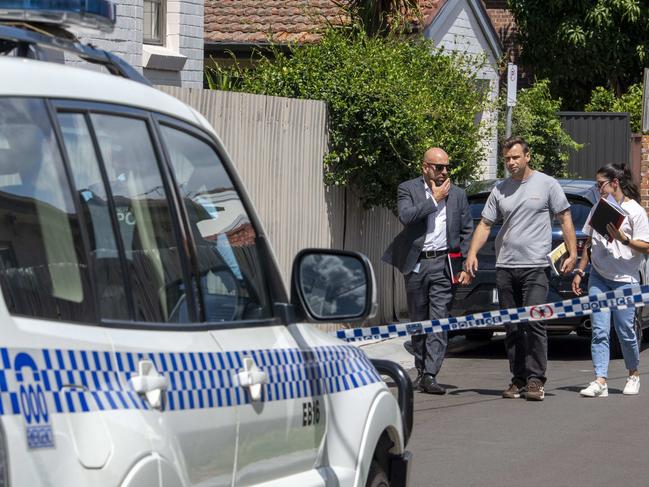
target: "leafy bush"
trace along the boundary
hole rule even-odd
[[[528,141],[532,155],[531,162],[532,167],[555,177],[568,177],[567,165],[569,156],[569,150],[578,150],[583,146],[573,140],[562,128],[558,112],[561,105],[561,99],[553,99],[550,93],[550,80],[540,80],[529,88],[518,91],[517,96],[517,103],[513,110],[512,119],[512,135],[522,136]],[[501,115],[499,119],[499,133],[502,142],[505,132],[505,95],[501,99]]]
[[[211,63],[204,68],[204,83],[210,90],[235,91],[241,87],[242,81],[241,74],[243,71],[237,67],[224,67],[219,65],[214,58],[210,58]],[[233,59],[236,65],[236,58]]]
[[[630,120],[631,130],[636,133],[641,133],[642,103],[642,84],[638,83],[631,86],[627,92],[618,97],[616,97],[613,91],[600,86],[594,89],[591,94],[591,98],[589,102],[585,107],[585,111],[596,112],[628,112],[630,116]]]
[[[370,38],[359,29],[332,29],[326,31],[318,44],[292,47],[288,56],[276,51],[273,59],[265,58],[253,69],[237,72],[242,79],[241,91],[260,94],[327,101],[329,111],[330,149],[325,158],[325,183],[332,185],[351,185],[357,188],[363,207],[383,206],[393,209],[396,205],[396,188],[399,183],[421,173],[420,165],[423,153],[431,146],[440,146],[447,151],[453,164],[452,177],[457,181],[467,181],[477,176],[485,153],[480,126],[475,123],[475,116],[486,108],[486,95],[478,89],[476,61],[435,50],[430,42],[422,39],[405,40],[390,36],[383,38]]]

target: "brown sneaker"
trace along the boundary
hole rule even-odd
[[[523,393],[525,393],[525,387],[518,387],[515,383],[511,383],[507,389],[502,392],[502,397],[508,399],[515,399],[520,398]]]
[[[545,396],[544,387],[543,383],[537,379],[532,379],[528,381],[527,387],[526,398],[529,401],[543,401]]]

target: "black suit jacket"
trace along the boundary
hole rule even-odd
[[[427,231],[427,222],[429,214],[437,212],[437,208],[432,199],[426,198],[423,176],[401,183],[398,188],[398,207],[399,219],[405,227],[392,242],[382,257],[383,261],[396,267],[405,275],[413,271],[417,263],[424,244]],[[468,251],[471,235],[473,231],[473,223],[465,191],[452,184],[446,202],[446,233],[449,252],[461,252],[465,257]]]

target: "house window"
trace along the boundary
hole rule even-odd
[[[164,36],[165,14],[165,0],[144,0],[144,30],[143,35],[145,43],[162,45]]]

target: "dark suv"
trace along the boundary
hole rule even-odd
[[[479,269],[473,283],[467,287],[458,287],[451,312],[452,316],[461,316],[478,312],[494,310],[499,308],[495,274],[495,238],[501,227],[501,221],[492,226],[490,237],[478,255]],[[571,213],[576,232],[578,251],[580,255],[587,240],[587,236],[582,230],[592,206],[600,198],[593,180],[560,179],[559,182],[571,206]],[[467,188],[470,209],[476,226],[480,220],[483,208],[492,189],[501,180],[493,179],[474,183]],[[547,321],[547,332],[554,334],[567,334],[574,331],[581,336],[590,336],[590,318],[586,317],[565,318]],[[548,298],[549,303],[576,297],[571,288],[572,276],[551,276]],[[489,340],[495,331],[502,331],[503,327],[465,331],[467,338]],[[562,242],[563,238],[561,228],[556,218],[554,218],[552,228],[553,248]],[[637,324],[638,332],[649,324],[648,319],[639,319]],[[617,339],[612,339],[613,353],[619,345]],[[586,275],[582,282],[583,289],[587,289],[588,279]],[[588,275],[590,266],[586,270]]]

